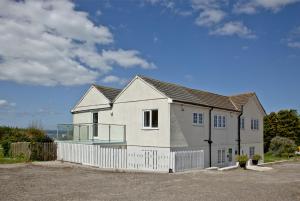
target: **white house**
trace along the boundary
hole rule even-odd
[[[72,128],[73,134],[70,139],[75,143],[81,141],[92,145],[99,144],[110,147],[121,147],[125,149],[132,147],[152,147],[171,151],[194,150],[204,150],[204,167],[216,166],[222,167],[231,165],[235,163],[235,154],[246,154],[250,157],[257,153],[263,156],[263,118],[266,113],[255,93],[248,93],[231,96],[225,96],[186,87],[153,79],[143,76],[135,76],[123,90],[100,86],[92,85],[72,110],[73,120]]]

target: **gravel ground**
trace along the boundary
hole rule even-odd
[[[102,171],[94,168],[88,168],[76,165],[61,164],[55,161],[54,165],[44,164],[0,165],[0,200],[37,200],[41,201],[52,200],[215,200],[241,200],[245,201],[252,200],[270,200],[274,201],[293,200],[293,201],[300,200],[300,162],[285,163],[272,165],[273,170],[265,172],[259,172],[238,169],[229,171],[198,171],[186,173],[174,174],[132,173],[122,173]]]

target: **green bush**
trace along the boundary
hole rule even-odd
[[[236,161],[238,161],[240,165],[246,164],[248,160],[248,156],[246,155],[239,155],[236,157]]]
[[[294,141],[290,139],[282,137],[277,137],[279,136],[272,138],[270,145],[270,149],[269,151],[275,156],[290,156],[294,155],[295,151],[296,151],[297,147]]]
[[[258,161],[262,158],[261,157],[259,154],[255,154],[254,156],[253,154],[252,160],[254,160]]]
[[[0,143],[3,149],[3,155],[7,157],[8,156],[10,155],[10,144],[16,142],[33,142],[31,143],[38,142],[53,142],[53,140],[47,136],[43,130],[36,128],[31,127],[31,128],[24,129],[5,127],[0,127]]]

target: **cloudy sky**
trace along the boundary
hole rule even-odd
[[[255,91],[268,112],[276,111],[282,108],[292,108],[300,110],[300,0],[239,0],[235,1],[225,0],[115,0],[47,1],[17,1],[1,0],[0,5],[0,125],[26,127],[33,121],[40,121],[46,129],[55,129],[56,123],[71,123],[70,110],[91,83],[121,88],[137,74],[141,74],[167,81],[226,95],[234,94],[242,92]]]

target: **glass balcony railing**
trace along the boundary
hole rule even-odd
[[[55,140],[60,141],[78,141],[87,142],[91,141],[105,143],[125,143],[126,141],[126,125],[110,124],[104,124],[100,123],[96,124],[84,123],[86,124],[58,124],[57,127],[57,135]]]

